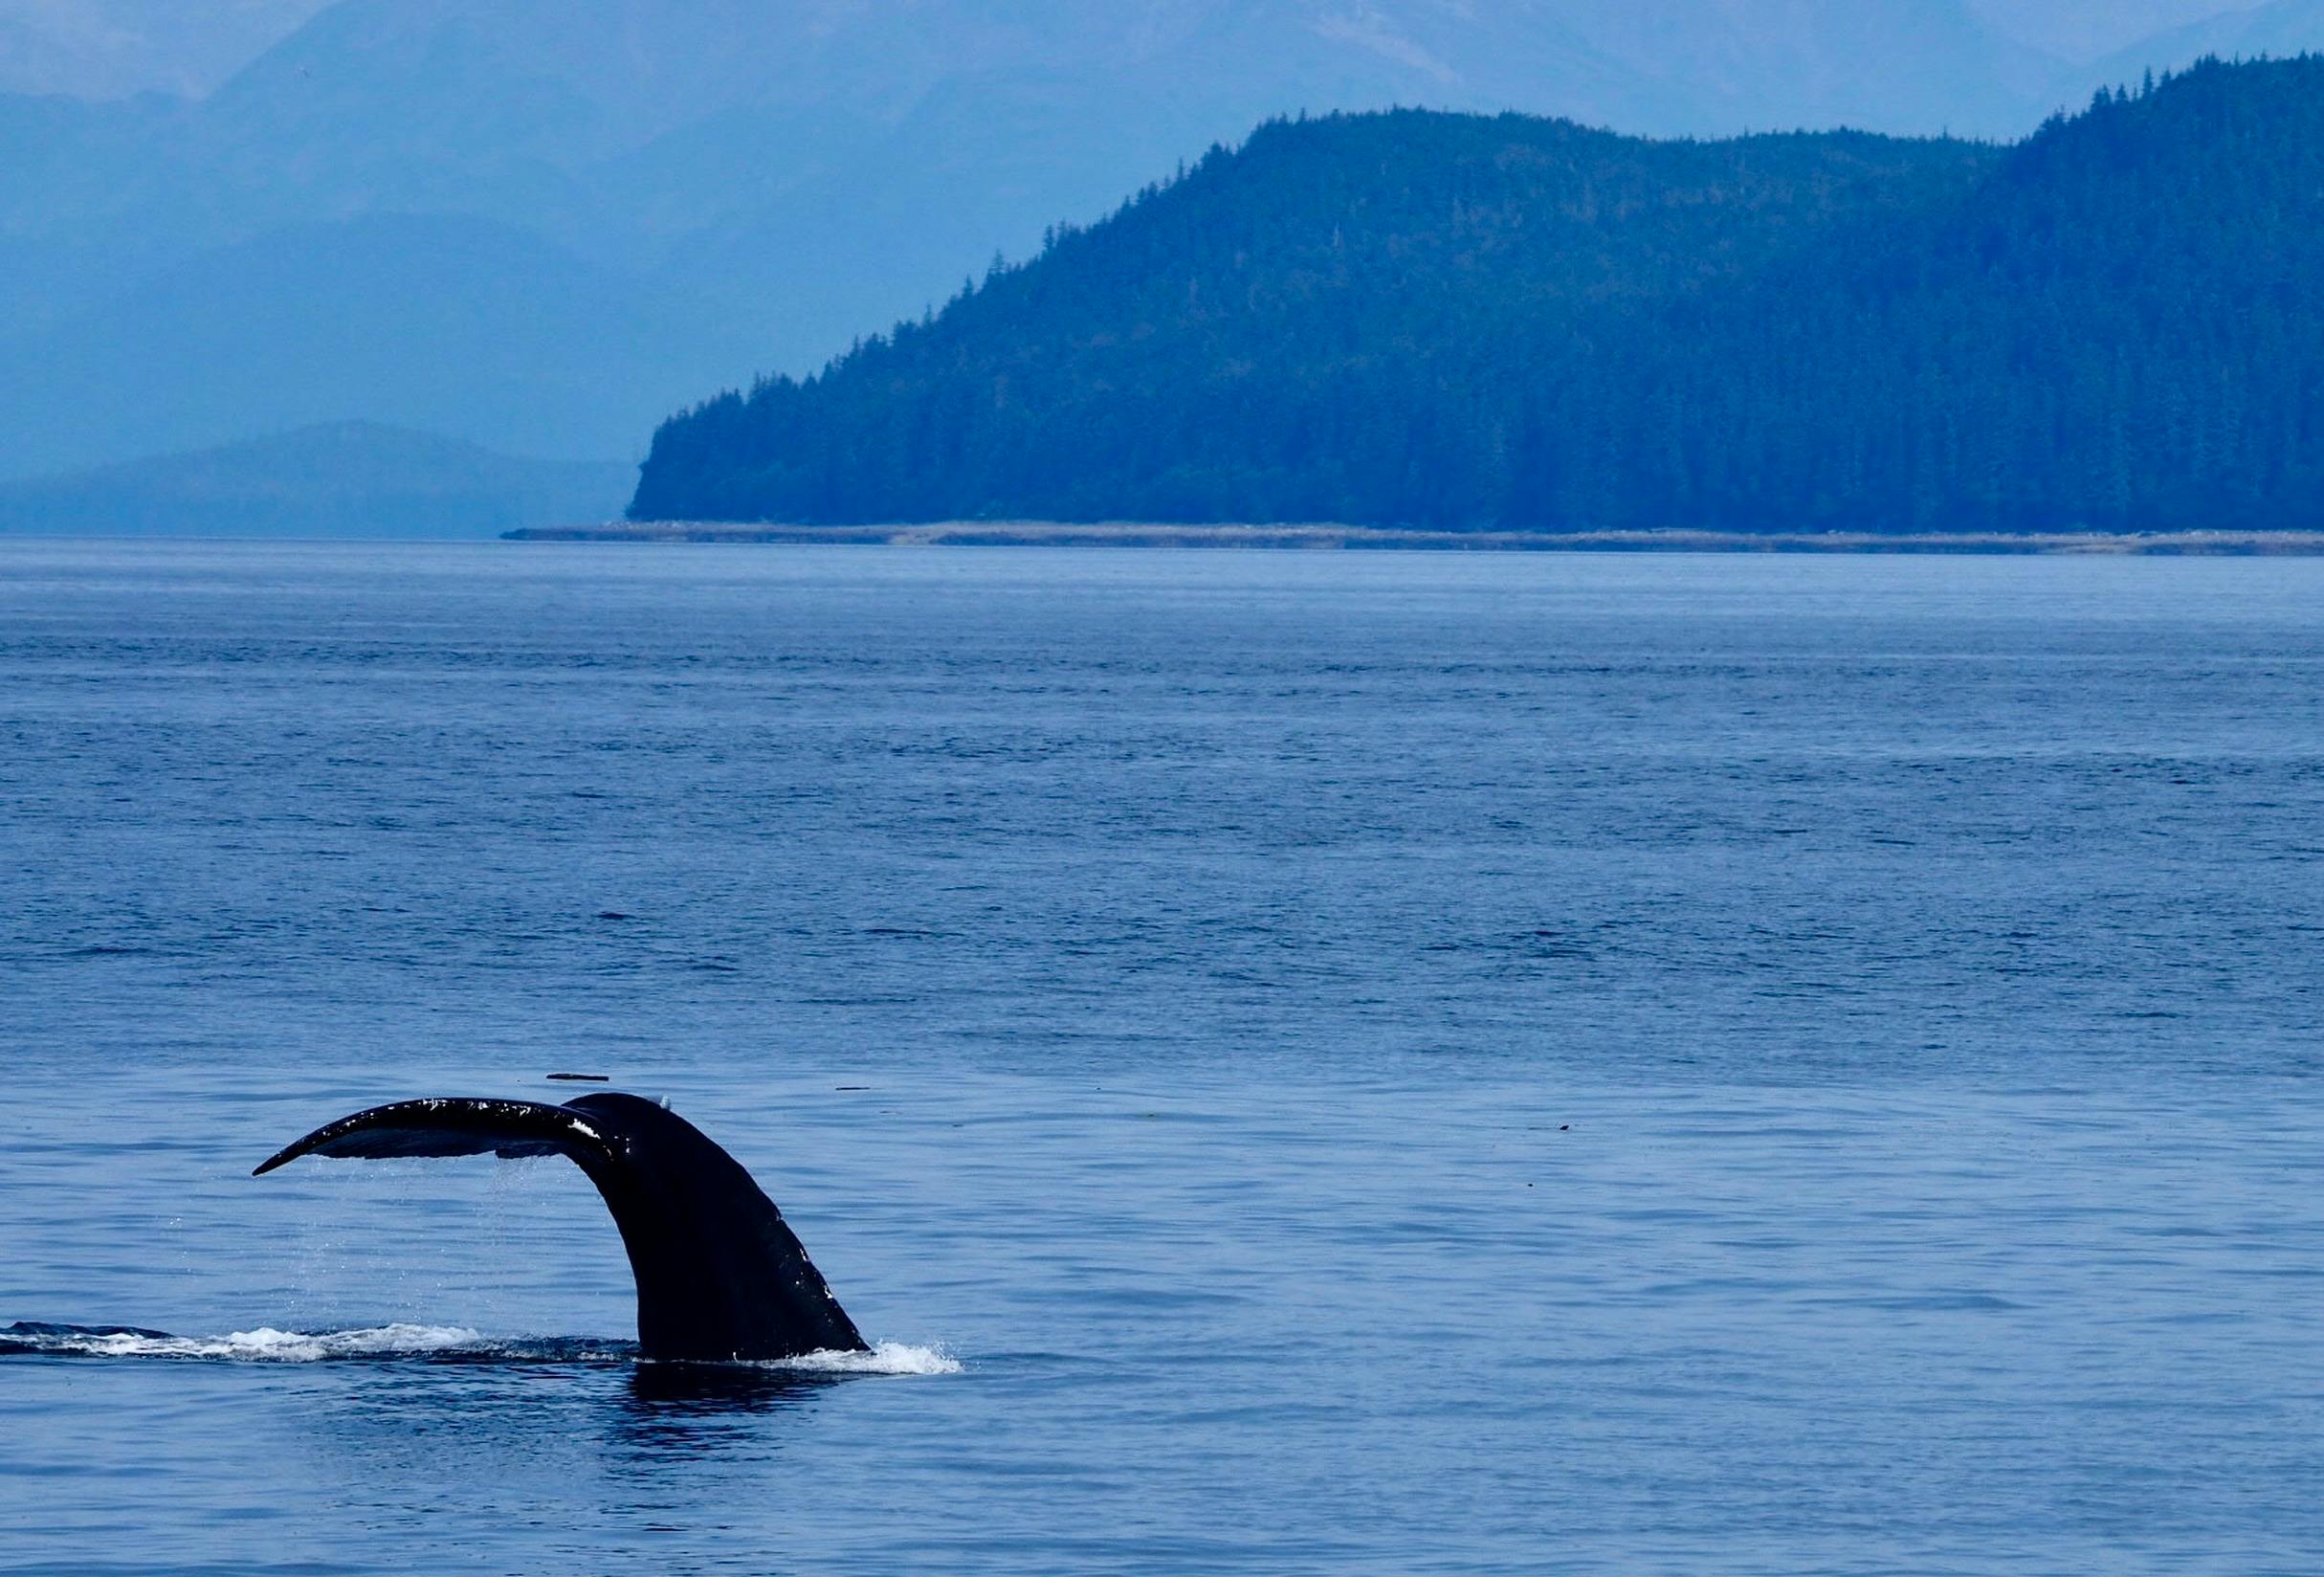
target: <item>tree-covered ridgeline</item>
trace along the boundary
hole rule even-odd
[[[957,519],[1322,522],[1471,529],[2009,530],[2315,527],[2324,481],[2324,57],[2201,66],[2098,100],[2013,147],[1836,132],[1707,142],[1645,142],[1542,119],[1396,112],[1271,123],[1085,230],[1060,231],[1032,261],[996,269],[935,314],[866,343],[810,380],[775,379],[674,417],[654,437],[631,518],[851,522]]]

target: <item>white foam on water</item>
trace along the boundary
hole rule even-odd
[[[632,1359],[634,1349],[629,1344],[488,1338],[471,1327],[395,1323],[345,1331],[308,1333],[264,1327],[214,1337],[186,1337],[53,1328],[18,1337],[27,1349],[49,1355],[286,1363],[454,1355],[491,1361],[607,1363]],[[824,1351],[751,1366],[786,1372],[896,1376],[936,1376],[961,1373],[963,1365],[940,1347],[881,1342],[869,1351]]]
[[[268,1327],[218,1337],[150,1337],[126,1334],[76,1333],[39,1338],[42,1351],[97,1356],[208,1359],[299,1363],[362,1357],[422,1354],[477,1348],[485,1339],[472,1328],[395,1323],[378,1327],[316,1334],[287,1332]]]
[[[937,1347],[880,1342],[868,1352],[822,1351],[766,1366],[770,1367],[823,1373],[852,1373],[901,1376],[925,1376],[958,1374],[963,1368],[960,1361]]]

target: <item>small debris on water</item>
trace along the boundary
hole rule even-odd
[[[861,1092],[869,1090],[870,1086],[852,1085],[834,1086],[834,1091],[843,1092]]]
[[[595,1074],[564,1073],[553,1073],[544,1077],[552,1081],[595,1082],[602,1083],[609,1081],[609,1076]]]
[[[602,921],[625,921],[634,918],[630,913],[612,910],[604,910],[597,913],[596,918]]]

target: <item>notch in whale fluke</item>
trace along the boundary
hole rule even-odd
[[[260,1176],[305,1155],[365,1159],[491,1154],[505,1158],[563,1155],[575,1162],[601,1192],[623,1237],[636,1283],[640,1353],[645,1358],[717,1361],[782,1360],[820,1351],[865,1351],[867,1346],[771,1201],[740,1164],[693,1125],[654,1101],[605,1091],[560,1105],[520,1100],[447,1098],[405,1101],[364,1110],[317,1129],[262,1163],[253,1173]]]

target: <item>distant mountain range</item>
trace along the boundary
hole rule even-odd
[[[2289,0],[2222,15],[2221,0],[0,0],[0,80],[50,91],[0,96],[0,478],[236,441],[315,421],[359,419],[436,432],[519,455],[633,460],[656,419],[702,391],[808,367],[982,275],[996,253],[1027,256],[1054,222],[1094,220],[1130,192],[1275,114],[1407,104],[1556,113],[1645,134],[1697,134],[1847,122],[1892,131],[2021,135],[2053,108],[2202,53],[2324,47],[2324,0]],[[131,86],[183,91],[105,100]]]
[[[631,513],[641,520],[864,523],[936,520],[1317,522],[1450,530],[1849,532],[2314,528],[2324,485],[2324,56],[2205,65],[2051,122],[2019,146],[1820,132],[1702,142],[1644,142],[1551,120],[1403,112],[1276,122],[1175,182],[805,380],[776,379],[677,417],[657,435]]]
[[[47,478],[0,483],[0,534],[421,538],[488,538],[512,529],[570,526],[610,517],[631,485],[631,468],[612,463],[524,461],[498,455],[462,442],[365,423],[335,423],[206,451],[155,457]]]
[[[155,91],[195,98],[209,91],[330,4],[329,0],[0,0],[0,34],[11,46],[0,54],[0,93],[47,93],[100,100]],[[2069,62],[2098,59],[2171,28],[2260,4],[2265,0],[1969,0],[1972,12],[1998,34]],[[1680,14],[1681,22],[1721,11],[1780,31],[1791,23],[1782,0],[1752,0],[1725,8],[1696,0]],[[1367,8],[1349,4],[1339,13],[1359,24]]]

